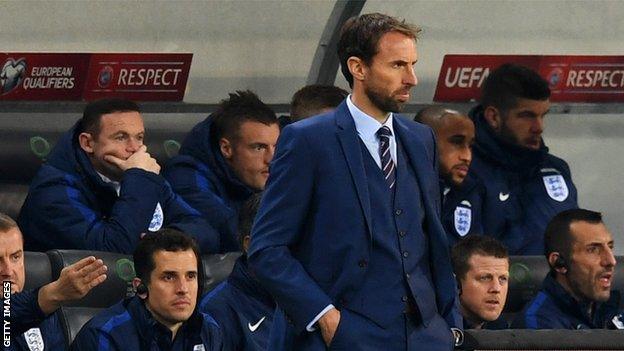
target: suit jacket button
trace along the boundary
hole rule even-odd
[[[400,237],[404,237],[406,235],[406,231],[402,230],[401,229],[398,233]]]
[[[408,301],[408,297],[406,296],[402,296],[401,300],[404,302],[407,302]]]
[[[402,214],[403,210],[401,209],[396,209],[395,212],[396,215],[398,216]]]
[[[367,261],[363,259],[358,262],[359,267],[363,268],[367,266]]]
[[[409,255],[408,251],[403,251],[403,254],[402,254],[404,258],[407,258]]]

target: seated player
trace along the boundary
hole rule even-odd
[[[8,347],[5,343],[6,351],[16,351],[49,350],[58,351],[66,349],[66,342],[57,311],[63,303],[82,298],[93,288],[105,280],[107,268],[102,261],[90,256],[66,267],[61,271],[59,279],[34,290],[24,291],[25,279],[23,240],[22,235],[15,221],[4,214],[0,213],[0,279],[3,283],[9,281],[11,290],[10,304],[11,340]]]
[[[543,329],[624,329],[620,305],[620,291],[611,290],[616,262],[614,255],[614,242],[611,234],[603,222],[601,213],[583,209],[570,209],[557,214],[548,225],[544,236],[545,244],[545,255],[551,270],[543,282],[541,291],[531,300],[512,324],[512,328]]]
[[[209,351],[222,349],[222,336],[218,325],[209,315],[199,312],[196,307],[201,285],[201,257],[196,244],[192,238],[174,229],[162,229],[155,233],[144,237],[139,243],[133,257],[137,278],[132,282],[138,295],[123,300],[98,314],[83,327],[72,344],[72,350],[109,351],[150,351],[155,350],[188,351]]]
[[[232,272],[226,281],[204,296],[200,304],[200,310],[213,316],[222,329],[226,350],[243,350],[247,351],[260,350],[266,350],[272,323],[275,304],[271,296],[256,280],[253,274],[248,268],[246,253],[249,245],[251,229],[261,198],[261,192],[248,199],[241,209],[239,217],[239,228],[241,244],[243,248],[243,254],[237,261]]]
[[[551,218],[561,211],[578,207],[576,187],[572,181],[570,168],[564,160],[551,154],[542,137],[545,127],[545,120],[550,108],[550,85],[534,71],[526,67],[513,64],[504,64],[490,73],[483,84],[480,104],[471,110],[469,115],[475,123],[476,137],[470,174],[484,185],[482,225],[485,233],[496,238],[504,244],[512,255],[541,255],[544,251],[544,231]]]
[[[474,124],[470,118],[456,111],[447,109],[440,106],[430,106],[419,111],[414,120],[427,125],[431,127],[436,135],[439,157],[439,172],[442,195],[442,222],[444,226],[451,246],[461,238],[471,234],[483,234],[481,219],[482,213],[482,200],[484,189],[482,185],[472,177],[468,172],[472,159],[472,147],[475,137],[475,131]]]
[[[292,98],[290,108],[290,120],[294,122],[316,115],[332,111],[346,99],[348,92],[338,87],[330,85],[307,85],[296,92]]]
[[[30,189],[17,221],[24,233],[25,245],[28,250],[41,251],[52,249],[76,249],[132,253],[143,233],[155,232],[162,227],[175,227],[195,236],[203,252],[216,252],[219,246],[219,236],[200,215],[173,192],[163,177],[159,175],[160,167],[144,145],[145,131],[138,105],[130,101],[118,99],[107,99],[89,103],[85,108],[82,118],[59,141],[31,183]]]
[[[220,252],[237,251],[242,250],[238,241],[238,211],[241,205],[255,193],[263,190],[269,174],[269,167],[280,131],[275,113],[251,91],[238,91],[227,99],[221,101],[216,111],[190,131],[183,142],[179,155],[173,158],[165,168],[164,175],[171,184],[175,192],[179,194],[209,222],[220,234]]]
[[[507,329],[507,323],[499,317],[504,307],[507,298],[509,274],[509,258],[506,248],[497,240],[487,236],[477,235],[473,235],[460,241],[452,249],[452,263],[459,287],[460,310],[464,318],[464,329]]]

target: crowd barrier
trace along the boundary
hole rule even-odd
[[[620,330],[515,330],[514,329],[493,331],[487,330],[465,330],[464,342],[460,349],[464,350],[547,350],[551,351],[566,350],[624,350],[624,331]]]

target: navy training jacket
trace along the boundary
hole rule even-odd
[[[229,278],[203,297],[200,304],[200,311],[210,314],[222,328],[225,350],[235,350],[254,351],[267,350],[268,341],[275,309],[275,303],[270,295],[255,279],[248,268],[246,257],[242,255],[237,261]]]
[[[588,315],[588,304],[578,302],[557,282],[550,272],[543,281],[542,288],[534,298],[527,304],[519,315],[513,322],[511,328],[517,329],[616,329],[621,320],[619,303],[620,299],[620,292],[613,290],[608,301],[598,304],[593,315]],[[614,323],[614,318],[618,319]]]
[[[548,149],[543,142],[540,150],[532,150],[503,142],[495,135],[483,117],[483,108],[479,105],[469,113],[475,124],[476,130],[476,142],[473,149],[473,159],[469,173],[484,186],[485,191],[483,201],[483,233],[493,236],[506,245],[510,255],[542,255],[544,248],[543,235],[548,222],[558,213],[567,209],[578,208],[576,187],[572,181],[569,167],[565,161],[548,153]]]
[[[446,232],[450,248],[462,238],[472,234],[484,235],[482,221],[483,212],[482,205],[482,201],[484,197],[485,191],[482,185],[469,174],[460,186],[447,186],[441,181],[441,189],[443,189],[442,200],[442,210],[441,215],[442,223]]]
[[[189,204],[203,215],[207,220],[220,234],[220,252],[240,251],[242,249],[238,241],[238,213],[241,205],[255,192],[236,177],[226,162],[217,146],[211,142],[211,120],[210,116],[203,121],[197,124],[189,133],[183,142],[178,156],[171,159],[164,168],[163,175],[170,183],[174,190],[178,194]]]
[[[75,126],[63,136],[50,154],[47,163],[42,166],[33,180],[18,219],[19,226],[24,235],[26,249],[32,251],[46,251],[52,249],[72,249],[106,251],[132,254],[142,234],[164,227],[174,227],[195,237],[203,253],[215,253],[219,246],[219,239],[216,232],[197,211],[192,208],[173,192],[162,176],[136,168],[125,171],[121,180],[121,187],[119,196],[112,185],[104,182],[94,169],[86,153],[78,146]]]
[[[65,336],[58,315],[58,311],[46,316],[41,310],[38,304],[38,289],[12,294],[10,303],[11,323],[11,345],[2,350],[11,351],[29,351],[33,350],[48,351],[63,351],[67,350]]]
[[[76,351],[119,351],[123,350],[134,351],[214,351],[223,349],[221,330],[212,317],[196,310],[187,322],[182,325],[176,334],[175,339],[171,340],[171,330],[154,320],[141,299],[135,296],[122,301],[101,312],[83,326],[73,342],[71,350]]]

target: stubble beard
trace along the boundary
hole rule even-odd
[[[365,92],[369,100],[379,109],[384,112],[392,112],[397,113],[401,111],[403,107],[403,103],[393,100],[391,96],[385,96],[375,89],[371,87],[366,87]]]

